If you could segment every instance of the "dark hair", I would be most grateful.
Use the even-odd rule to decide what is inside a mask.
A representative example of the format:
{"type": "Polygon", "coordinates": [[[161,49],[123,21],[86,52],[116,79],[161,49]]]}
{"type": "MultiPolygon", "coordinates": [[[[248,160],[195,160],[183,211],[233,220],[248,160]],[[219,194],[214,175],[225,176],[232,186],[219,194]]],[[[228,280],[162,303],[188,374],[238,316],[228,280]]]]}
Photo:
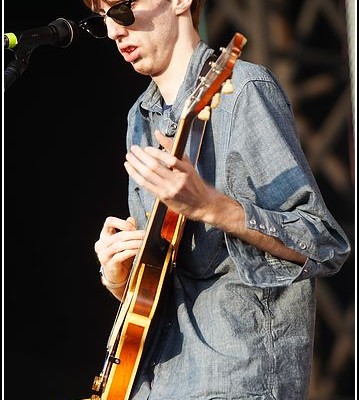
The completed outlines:
{"type": "Polygon", "coordinates": [[[199,27],[200,17],[201,12],[205,2],[205,0],[193,0],[191,6],[191,10],[192,20],[194,28],[198,31],[199,27]]]}
{"type": "MultiPolygon", "coordinates": [[[[205,0],[192,0],[191,9],[192,20],[194,28],[198,31],[199,27],[199,24],[200,16],[205,0]]],[[[93,11],[95,11],[99,8],[100,0],[83,0],[84,4],[93,11]]]]}

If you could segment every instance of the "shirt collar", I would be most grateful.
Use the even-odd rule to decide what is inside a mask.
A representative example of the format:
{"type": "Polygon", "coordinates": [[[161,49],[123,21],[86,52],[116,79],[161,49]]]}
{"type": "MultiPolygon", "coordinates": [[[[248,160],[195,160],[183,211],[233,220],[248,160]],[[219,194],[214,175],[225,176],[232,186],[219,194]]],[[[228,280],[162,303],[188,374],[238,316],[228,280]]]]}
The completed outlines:
{"type": "MultiPolygon", "coordinates": [[[[198,78],[203,66],[207,59],[213,52],[206,43],[201,40],[195,49],[190,59],[183,83],[181,85],[175,101],[172,107],[172,111],[177,120],[179,118],[182,111],[184,101],[187,99],[194,90],[197,83],[198,78]]],[[[155,82],[152,80],[142,98],[140,105],[144,110],[162,113],[162,96],[155,82]]]]}

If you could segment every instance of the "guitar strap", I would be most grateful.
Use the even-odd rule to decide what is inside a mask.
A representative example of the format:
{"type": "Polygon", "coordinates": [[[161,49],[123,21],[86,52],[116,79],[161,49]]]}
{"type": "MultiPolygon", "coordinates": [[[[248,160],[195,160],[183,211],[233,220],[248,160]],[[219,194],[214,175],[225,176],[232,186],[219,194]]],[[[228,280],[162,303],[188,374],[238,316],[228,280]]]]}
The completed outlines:
{"type": "MultiPolygon", "coordinates": [[[[190,138],[190,152],[189,156],[192,163],[196,166],[198,159],[203,139],[207,123],[207,120],[201,120],[197,116],[193,122],[190,138]]],[[[201,70],[199,77],[197,81],[197,86],[200,82],[202,77],[204,77],[211,68],[211,62],[213,62],[218,58],[217,54],[213,53],[206,61],[201,70]]]]}

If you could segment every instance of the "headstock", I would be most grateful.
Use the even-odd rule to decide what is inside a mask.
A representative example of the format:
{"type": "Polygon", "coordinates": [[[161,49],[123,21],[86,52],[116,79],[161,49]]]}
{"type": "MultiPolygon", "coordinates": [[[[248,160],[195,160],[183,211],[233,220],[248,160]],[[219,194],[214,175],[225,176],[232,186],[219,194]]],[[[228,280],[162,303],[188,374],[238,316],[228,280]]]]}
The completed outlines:
{"type": "Polygon", "coordinates": [[[210,63],[210,69],[206,75],[200,78],[200,82],[186,102],[181,118],[185,118],[188,116],[198,115],[198,118],[205,120],[209,118],[210,112],[210,108],[214,108],[218,106],[220,99],[220,92],[225,94],[233,92],[233,88],[230,80],[235,62],[241,54],[242,50],[248,40],[241,34],[236,33],[226,48],[220,48],[221,54],[216,61],[210,63]]]}

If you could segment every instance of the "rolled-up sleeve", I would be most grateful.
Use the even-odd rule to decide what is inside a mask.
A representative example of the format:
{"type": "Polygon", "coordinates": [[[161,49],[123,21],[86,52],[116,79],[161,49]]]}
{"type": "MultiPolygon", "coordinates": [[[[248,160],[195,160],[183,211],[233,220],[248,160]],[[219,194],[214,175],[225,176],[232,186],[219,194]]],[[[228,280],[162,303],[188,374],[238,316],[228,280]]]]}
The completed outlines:
{"type": "Polygon", "coordinates": [[[226,234],[226,242],[230,255],[234,261],[244,283],[262,287],[288,285],[299,280],[323,276],[329,276],[338,272],[347,258],[350,248],[347,238],[341,228],[334,223],[330,226],[312,215],[297,210],[292,212],[279,212],[264,210],[246,200],[240,200],[245,212],[245,219],[246,227],[277,238],[287,246],[307,257],[305,264],[301,266],[285,260],[281,260],[244,243],[240,240],[226,234]]]}
{"type": "Polygon", "coordinates": [[[304,266],[276,258],[236,238],[226,234],[226,243],[230,256],[236,265],[241,281],[246,284],[262,287],[288,285],[296,281],[309,278],[332,275],[339,271],[349,254],[350,245],[347,237],[327,208],[303,152],[295,131],[292,111],[287,98],[276,82],[269,80],[247,81],[232,105],[231,125],[226,164],[226,182],[228,193],[244,207],[246,227],[277,238],[290,248],[304,255],[307,259],[304,266]]]}

